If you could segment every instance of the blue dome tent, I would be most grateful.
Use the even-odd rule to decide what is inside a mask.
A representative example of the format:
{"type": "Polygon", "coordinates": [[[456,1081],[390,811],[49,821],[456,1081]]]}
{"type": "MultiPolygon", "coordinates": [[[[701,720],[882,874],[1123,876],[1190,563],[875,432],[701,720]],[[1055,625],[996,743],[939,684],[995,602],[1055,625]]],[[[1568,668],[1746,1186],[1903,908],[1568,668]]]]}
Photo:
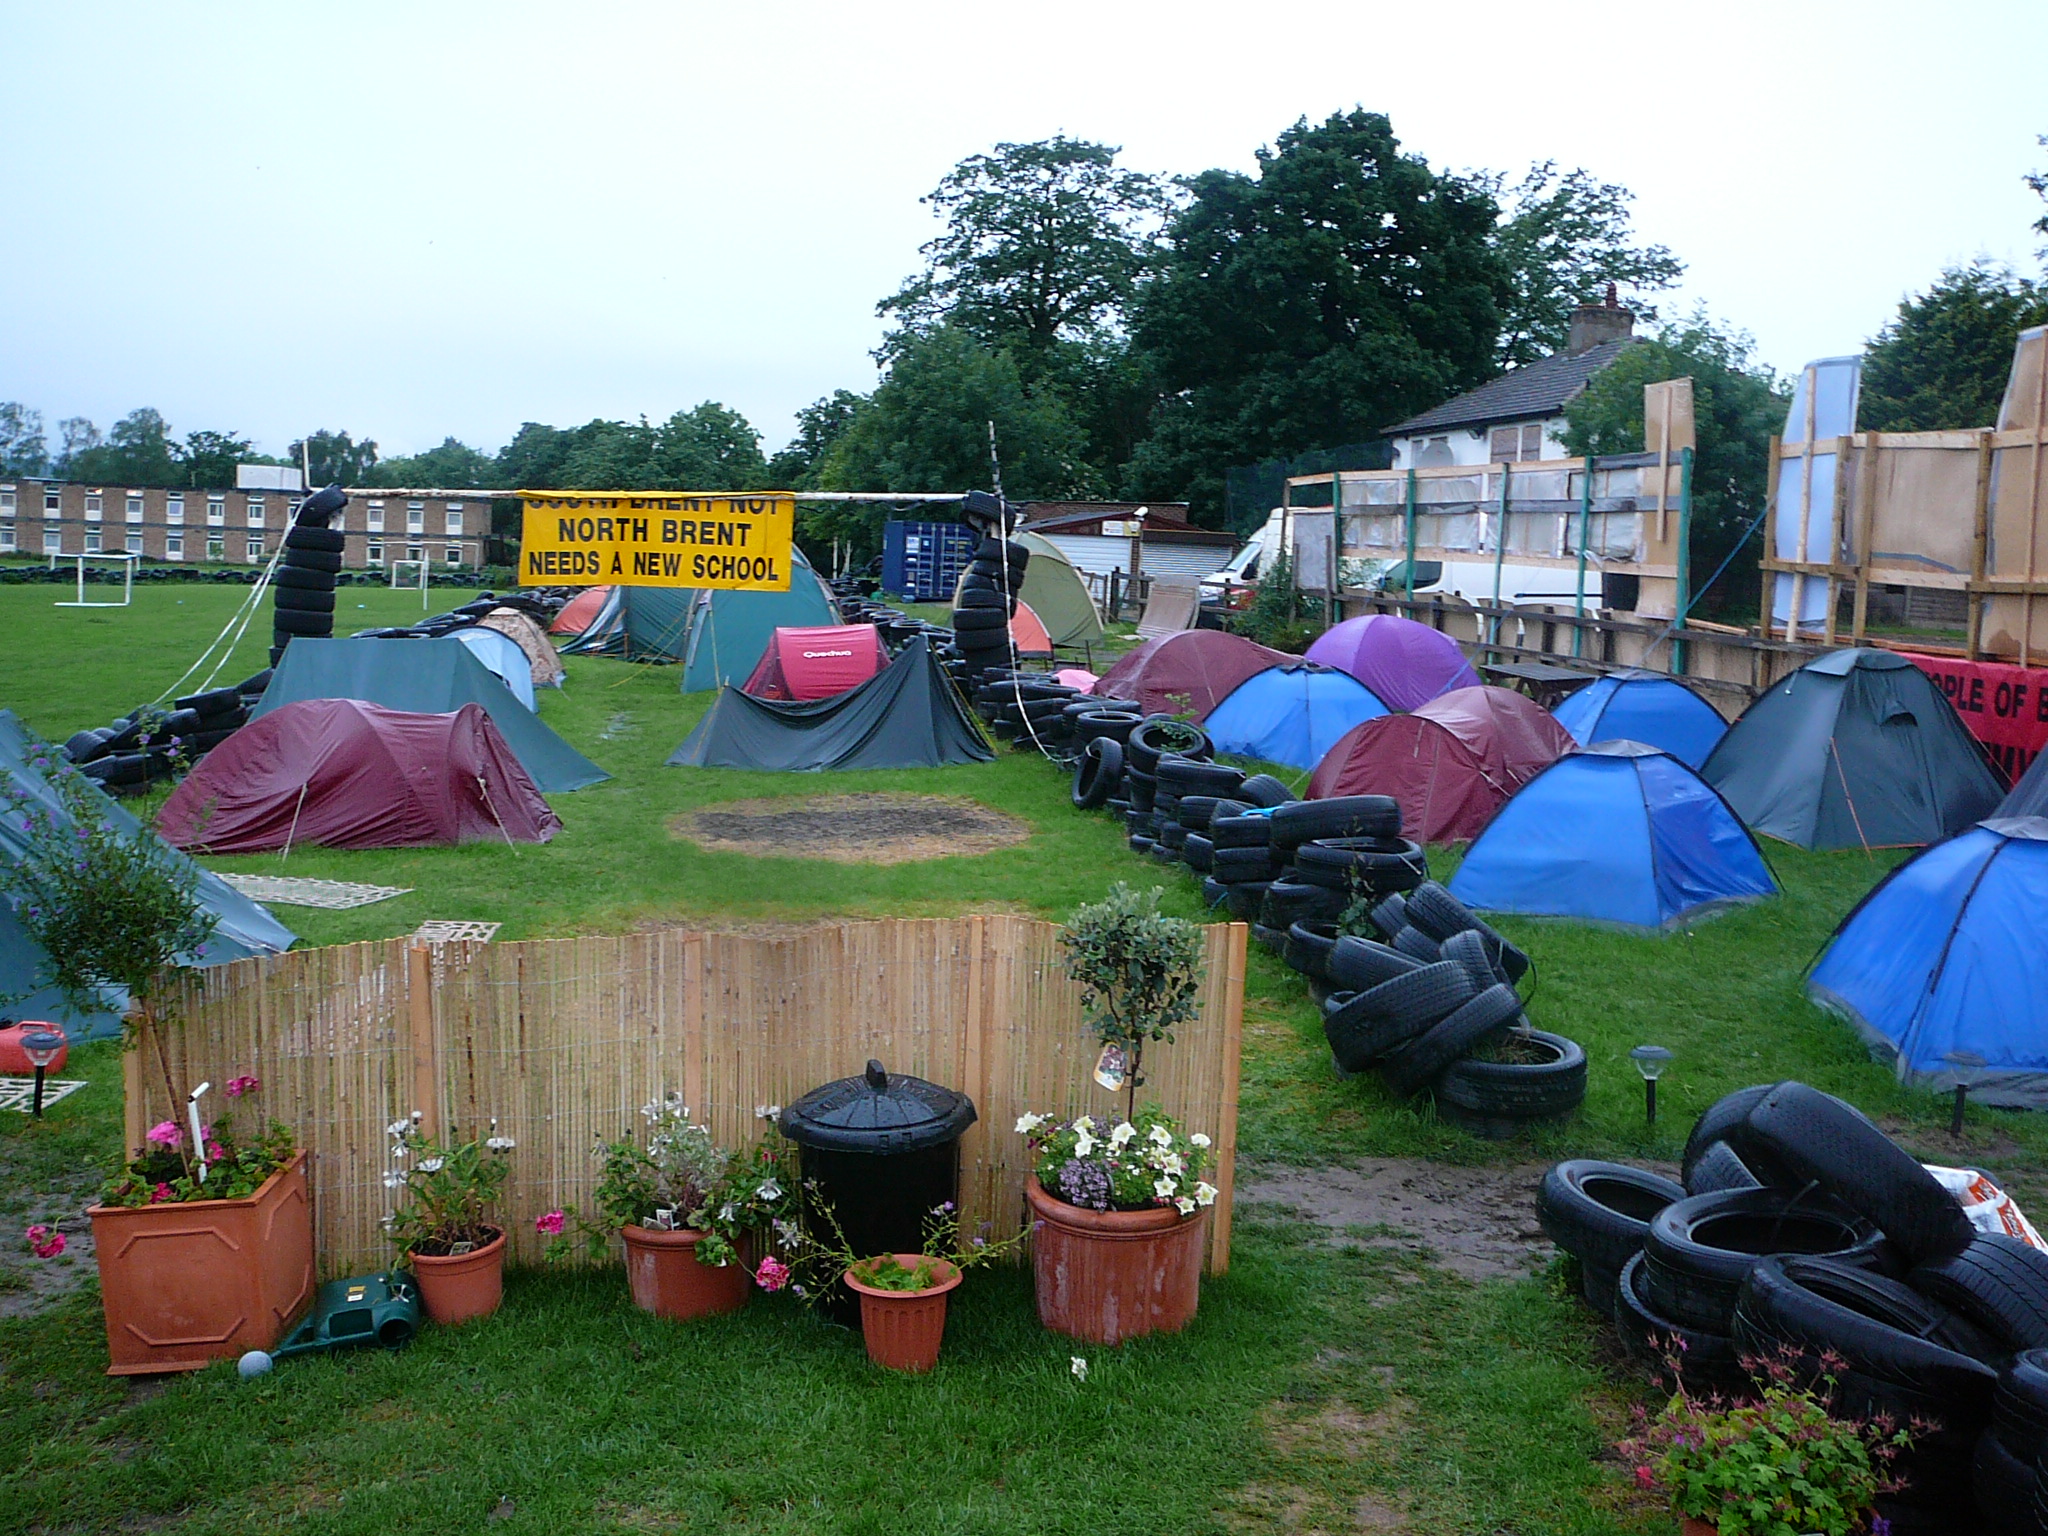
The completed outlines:
{"type": "Polygon", "coordinates": [[[1390,713],[1386,705],[1364,684],[1336,669],[1303,663],[1270,667],[1250,676],[1219,702],[1202,723],[1216,750],[1311,771],[1347,731],[1361,722],[1390,713]]]}
{"type": "Polygon", "coordinates": [[[1514,794],[1474,841],[1448,887],[1469,906],[1490,911],[1562,917],[1653,930],[1680,926],[1736,904],[1774,895],[1778,890],[1754,840],[1719,794],[1670,753],[1635,741],[1606,741],[1565,755],[1514,794]]]}
{"type": "Polygon", "coordinates": [[[1608,674],[1566,696],[1551,713],[1581,746],[1600,740],[1632,740],[1659,748],[1697,771],[1728,728],[1718,711],[1682,683],[1664,674],[1634,669],[1608,674]]]}
{"type": "Polygon", "coordinates": [[[1966,1082],[1976,1102],[2007,1107],[2048,1108],[2048,931],[2040,917],[2048,907],[2048,817],[1987,820],[1927,850],[1891,873],[1843,922],[1809,979],[1809,993],[1817,1004],[1846,1017],[1880,1059],[1891,1058],[1901,1081],[1940,1091],[1966,1082]]]}

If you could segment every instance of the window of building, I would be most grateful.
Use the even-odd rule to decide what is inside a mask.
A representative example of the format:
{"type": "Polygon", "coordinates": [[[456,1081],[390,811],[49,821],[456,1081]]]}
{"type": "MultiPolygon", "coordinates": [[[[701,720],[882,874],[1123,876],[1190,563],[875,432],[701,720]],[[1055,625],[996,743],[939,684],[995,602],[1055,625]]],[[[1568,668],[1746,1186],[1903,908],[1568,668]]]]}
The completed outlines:
{"type": "Polygon", "coordinates": [[[423,546],[413,545],[407,548],[406,559],[416,563],[424,561],[425,557],[423,546]]]}
{"type": "Polygon", "coordinates": [[[225,502],[222,496],[209,496],[207,506],[207,521],[210,526],[223,526],[225,519],[225,502]]]}
{"type": "Polygon", "coordinates": [[[246,559],[252,563],[259,562],[264,558],[265,550],[264,541],[256,538],[251,538],[246,541],[246,559]]]}
{"type": "Polygon", "coordinates": [[[445,532],[450,535],[457,535],[463,533],[463,511],[459,505],[452,505],[447,509],[445,532]]]}
{"type": "Polygon", "coordinates": [[[1532,461],[1539,459],[1542,453],[1543,429],[1541,423],[1530,423],[1517,426],[1495,427],[1489,433],[1489,463],[1532,461]]]}
{"type": "Polygon", "coordinates": [[[418,501],[408,502],[407,515],[407,532],[412,533],[419,533],[424,531],[424,504],[418,501]]]}
{"type": "Polygon", "coordinates": [[[62,553],[62,537],[61,530],[54,528],[46,528],[43,537],[43,547],[46,554],[62,553]]]}
{"type": "Polygon", "coordinates": [[[167,497],[165,505],[166,521],[172,525],[182,525],[184,521],[184,501],[182,495],[173,494],[167,497]]]}
{"type": "Polygon", "coordinates": [[[128,553],[139,555],[143,554],[143,537],[140,532],[126,534],[125,547],[128,553]]]}
{"type": "Polygon", "coordinates": [[[102,552],[102,535],[98,529],[89,529],[85,535],[85,552],[89,554],[102,552]]]}
{"type": "Polygon", "coordinates": [[[0,551],[13,552],[16,548],[16,531],[15,524],[11,521],[0,522],[0,551]]]}
{"type": "Polygon", "coordinates": [[[1455,463],[1455,457],[1447,436],[1439,436],[1418,442],[1415,458],[1415,467],[1449,466],[1455,463]]]}
{"type": "Polygon", "coordinates": [[[103,511],[103,497],[97,493],[88,493],[84,499],[84,515],[87,521],[97,521],[101,519],[103,511]]]}
{"type": "Polygon", "coordinates": [[[184,556],[184,542],[182,534],[173,533],[167,536],[165,547],[165,559],[170,560],[182,560],[184,556]]]}
{"type": "Polygon", "coordinates": [[[132,492],[125,498],[125,521],[131,524],[141,524],[144,519],[144,498],[141,492],[132,492]]]}
{"type": "Polygon", "coordinates": [[[16,492],[12,487],[0,489],[0,513],[11,515],[16,511],[16,492]]]}
{"type": "Polygon", "coordinates": [[[367,503],[366,514],[366,527],[369,532],[376,533],[384,531],[384,503],[380,500],[372,500],[367,503]]]}
{"type": "Polygon", "coordinates": [[[450,546],[445,551],[445,563],[452,566],[463,564],[463,550],[458,546],[450,546]]]}
{"type": "Polygon", "coordinates": [[[368,543],[366,551],[366,561],[368,565],[379,566],[384,563],[384,547],[381,540],[373,540],[368,543]]]}
{"type": "Polygon", "coordinates": [[[56,514],[61,512],[61,492],[56,489],[47,489],[44,494],[44,509],[46,514],[56,514]]]}
{"type": "Polygon", "coordinates": [[[265,525],[265,503],[262,499],[251,497],[247,504],[247,526],[254,528],[259,528],[265,525]]]}
{"type": "Polygon", "coordinates": [[[209,539],[206,546],[207,550],[206,558],[215,561],[224,561],[224,540],[218,539],[209,539]]]}

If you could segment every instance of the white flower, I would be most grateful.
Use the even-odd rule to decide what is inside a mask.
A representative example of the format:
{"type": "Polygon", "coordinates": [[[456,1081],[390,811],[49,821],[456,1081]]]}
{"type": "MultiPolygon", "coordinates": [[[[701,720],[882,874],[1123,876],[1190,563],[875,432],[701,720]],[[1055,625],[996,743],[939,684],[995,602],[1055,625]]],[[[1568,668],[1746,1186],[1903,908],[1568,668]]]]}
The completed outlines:
{"type": "Polygon", "coordinates": [[[1086,1381],[1089,1369],[1087,1360],[1083,1357],[1070,1357],[1070,1372],[1077,1380],[1086,1381]]]}
{"type": "Polygon", "coordinates": [[[383,1177],[384,1188],[390,1189],[402,1187],[405,1183],[404,1176],[397,1173],[387,1172],[383,1177]]]}
{"type": "Polygon", "coordinates": [[[1118,1124],[1112,1131],[1109,1139],[1113,1147],[1120,1149],[1137,1135],[1135,1127],[1127,1121],[1118,1124]]]}
{"type": "Polygon", "coordinates": [[[1171,1198],[1175,1196],[1177,1188],[1177,1182],[1170,1177],[1162,1177],[1154,1183],[1155,1195],[1161,1198],[1171,1198]]]}
{"type": "Polygon", "coordinates": [[[391,1151],[391,1156],[394,1162],[403,1162],[409,1155],[409,1148],[401,1142],[394,1145],[391,1151]]]}
{"type": "MultiPolygon", "coordinates": [[[[419,1167],[423,1173],[431,1174],[439,1171],[443,1166],[443,1159],[437,1157],[423,1160],[419,1167]]],[[[398,1176],[386,1176],[389,1178],[398,1176]]]]}
{"type": "Polygon", "coordinates": [[[1182,1195],[1173,1201],[1182,1216],[1192,1215],[1196,1208],[1196,1202],[1182,1195]]]}
{"type": "Polygon", "coordinates": [[[1148,1140],[1159,1147],[1170,1147],[1173,1139],[1172,1133],[1162,1126],[1155,1125],[1148,1134],[1148,1140]]]}
{"type": "Polygon", "coordinates": [[[486,1140],[486,1148],[493,1152],[507,1152],[514,1149],[517,1143],[511,1137],[492,1137],[486,1140]]]}
{"type": "Polygon", "coordinates": [[[1045,1122],[1046,1117],[1036,1113],[1027,1112],[1019,1117],[1015,1125],[1015,1133],[1023,1135],[1029,1135],[1045,1122]]]}
{"type": "Polygon", "coordinates": [[[1077,1136],[1074,1150],[1076,1158],[1085,1158],[1091,1155],[1097,1144],[1096,1139],[1083,1129],[1077,1136]]]}
{"type": "Polygon", "coordinates": [[[1195,1188],[1195,1199],[1198,1204],[1208,1206],[1214,1202],[1219,1192],[1216,1187],[1206,1182],[1198,1182],[1195,1188]]]}
{"type": "Polygon", "coordinates": [[[1165,1156],[1158,1165],[1167,1173],[1178,1176],[1184,1172],[1184,1162],[1181,1156],[1175,1152],[1165,1156]]]}
{"type": "Polygon", "coordinates": [[[402,1136],[411,1129],[412,1121],[407,1118],[401,1118],[391,1123],[387,1128],[387,1133],[394,1137],[402,1136]]]}
{"type": "Polygon", "coordinates": [[[1211,1138],[1206,1134],[1197,1132],[1190,1135],[1188,1139],[1195,1147],[1206,1148],[1212,1145],[1211,1138]]]}
{"type": "Polygon", "coordinates": [[[758,1187],[756,1193],[758,1198],[765,1200],[774,1200],[783,1197],[784,1191],[777,1181],[771,1178],[763,1181],[758,1187]]]}
{"type": "Polygon", "coordinates": [[[736,1208],[733,1203],[727,1202],[721,1206],[719,1220],[731,1223],[736,1217],[736,1208]]]}
{"type": "Polygon", "coordinates": [[[1077,1117],[1072,1123],[1075,1130],[1085,1133],[1092,1133],[1096,1128],[1095,1124],[1091,1117],[1085,1114],[1077,1117]]]}

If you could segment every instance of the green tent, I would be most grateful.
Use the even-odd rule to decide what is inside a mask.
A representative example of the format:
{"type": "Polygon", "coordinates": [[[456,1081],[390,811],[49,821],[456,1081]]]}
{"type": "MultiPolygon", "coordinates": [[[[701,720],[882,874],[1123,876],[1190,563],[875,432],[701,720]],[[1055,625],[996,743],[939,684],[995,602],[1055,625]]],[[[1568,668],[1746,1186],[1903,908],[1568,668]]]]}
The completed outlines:
{"type": "Polygon", "coordinates": [[[787,591],[710,590],[696,593],[691,611],[681,691],[692,692],[745,683],[767,649],[776,628],[837,625],[842,621],[828,588],[801,553],[793,548],[794,567],[787,591]]]}
{"type": "Polygon", "coordinates": [[[602,655],[643,662],[672,662],[684,659],[695,590],[683,588],[616,586],[583,634],[561,648],[562,654],[602,655]]]}
{"type": "Polygon", "coordinates": [[[1098,644],[1105,638],[1099,613],[1083,578],[1064,552],[1041,535],[1021,530],[1011,535],[1013,541],[1027,549],[1031,556],[1016,595],[1037,614],[1054,646],[1080,646],[1098,644]]]}

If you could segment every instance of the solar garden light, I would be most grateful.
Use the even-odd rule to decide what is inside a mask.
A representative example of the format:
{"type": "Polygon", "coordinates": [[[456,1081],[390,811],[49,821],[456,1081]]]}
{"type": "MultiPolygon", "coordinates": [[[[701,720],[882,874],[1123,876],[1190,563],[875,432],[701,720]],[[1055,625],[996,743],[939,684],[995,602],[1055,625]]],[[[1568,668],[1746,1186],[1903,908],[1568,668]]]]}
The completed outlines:
{"type": "Polygon", "coordinates": [[[1672,1050],[1656,1045],[1640,1045],[1630,1050],[1630,1058],[1645,1082],[1646,1126],[1654,1126],[1657,1112],[1656,1082],[1673,1055],[1672,1050]]]}
{"type": "MultiPolygon", "coordinates": [[[[1965,1110],[1969,1089],[1968,1081],[1960,1079],[1955,1084],[1953,1106],[1949,1132],[1952,1137],[1960,1137],[1963,1132],[1965,1110]]],[[[1987,1065],[1986,1060],[1981,1054],[1969,1051],[1954,1051],[1943,1054],[1943,1060],[1959,1068],[1972,1070],[1981,1069],[1987,1065]]]]}
{"type": "Polygon", "coordinates": [[[210,1081],[204,1081],[192,1090],[188,1097],[188,1121],[193,1140],[194,1156],[197,1165],[199,1182],[203,1184],[206,1180],[208,1171],[205,1159],[205,1143],[198,1105],[199,1098],[210,1090],[210,1081]]]}
{"type": "Polygon", "coordinates": [[[20,1044],[34,1069],[34,1083],[32,1101],[32,1114],[36,1119],[42,1117],[44,1085],[46,1070],[66,1044],[65,1037],[61,1031],[47,1027],[26,1031],[20,1038],[20,1044]]]}

